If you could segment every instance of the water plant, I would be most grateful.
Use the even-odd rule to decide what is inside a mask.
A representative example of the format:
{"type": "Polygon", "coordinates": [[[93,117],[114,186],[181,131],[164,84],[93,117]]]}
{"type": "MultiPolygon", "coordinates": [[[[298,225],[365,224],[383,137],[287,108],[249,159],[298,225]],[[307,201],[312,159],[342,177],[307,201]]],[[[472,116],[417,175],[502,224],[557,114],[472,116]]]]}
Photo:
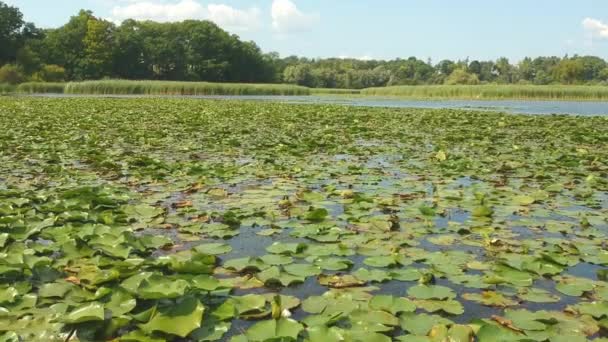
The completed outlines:
{"type": "Polygon", "coordinates": [[[1,97],[0,110],[0,340],[17,341],[106,341],[463,341],[606,341],[608,295],[606,238],[608,233],[608,121],[607,117],[531,116],[460,110],[398,109],[158,98],[118,99],[1,97]]]}
{"type": "Polygon", "coordinates": [[[71,94],[136,95],[249,95],[309,95],[310,91],[308,88],[291,85],[275,84],[254,84],[195,82],[153,81],[106,80],[99,81],[70,82],[65,85],[65,93],[71,94]]]}
{"type": "Polygon", "coordinates": [[[592,100],[603,101],[608,100],[608,87],[602,86],[578,86],[556,85],[539,86],[535,85],[423,85],[421,86],[402,86],[384,87],[363,89],[360,94],[371,96],[393,96],[422,99],[506,99],[547,100],[592,100]]]}

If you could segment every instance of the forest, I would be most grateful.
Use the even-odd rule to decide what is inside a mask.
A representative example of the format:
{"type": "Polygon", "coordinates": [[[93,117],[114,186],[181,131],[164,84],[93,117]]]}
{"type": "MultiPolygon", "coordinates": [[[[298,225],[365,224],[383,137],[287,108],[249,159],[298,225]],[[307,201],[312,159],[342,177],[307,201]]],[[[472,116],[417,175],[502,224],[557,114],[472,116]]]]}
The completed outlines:
{"type": "Polygon", "coordinates": [[[576,85],[580,84],[603,85],[608,84],[608,63],[602,58],[593,56],[527,57],[515,63],[506,58],[482,61],[472,59],[431,61],[413,57],[390,60],[367,60],[336,58],[281,57],[277,52],[263,52],[255,42],[242,41],[237,35],[231,34],[209,21],[190,20],[172,23],[126,20],[119,25],[95,16],[91,11],[82,10],[61,27],[50,29],[43,29],[24,21],[21,10],[0,2],[0,84],[17,84],[28,81],[54,82],[113,79],[262,83],[285,83],[317,88],[335,88],[358,89],[402,85],[431,85],[526,84],[544,85],[561,84],[576,85]]]}

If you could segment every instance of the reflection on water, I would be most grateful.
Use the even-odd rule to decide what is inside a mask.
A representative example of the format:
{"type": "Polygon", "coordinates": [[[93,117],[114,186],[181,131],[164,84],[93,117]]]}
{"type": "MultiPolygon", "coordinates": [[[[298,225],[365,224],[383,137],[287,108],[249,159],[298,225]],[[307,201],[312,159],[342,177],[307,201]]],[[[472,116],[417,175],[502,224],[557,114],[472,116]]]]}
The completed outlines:
{"type": "MultiPolygon", "coordinates": [[[[418,100],[392,98],[353,96],[155,96],[155,97],[178,98],[182,97],[187,98],[230,100],[270,101],[306,104],[333,104],[357,106],[403,108],[440,108],[486,110],[525,114],[567,114],[589,116],[608,115],[608,102],[574,101],[538,101],[516,100],[418,100]]],[[[141,97],[147,95],[82,95],[60,94],[42,94],[31,96],[54,97],[99,97],[128,98],[141,97]]]]}

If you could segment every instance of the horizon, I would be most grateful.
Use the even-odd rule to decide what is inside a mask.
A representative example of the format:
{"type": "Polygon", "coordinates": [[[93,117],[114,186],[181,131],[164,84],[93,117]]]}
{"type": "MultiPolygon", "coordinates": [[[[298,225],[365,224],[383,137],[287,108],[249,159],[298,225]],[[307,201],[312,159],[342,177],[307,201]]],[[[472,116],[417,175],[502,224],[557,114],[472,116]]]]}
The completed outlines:
{"type": "Polygon", "coordinates": [[[376,1],[371,9],[365,0],[343,6],[340,2],[323,5],[320,1],[284,0],[247,1],[237,0],[226,0],[216,3],[191,0],[95,0],[76,1],[65,0],[42,4],[34,0],[7,0],[7,4],[18,7],[24,14],[24,18],[39,27],[52,28],[62,26],[81,9],[91,10],[96,16],[118,24],[126,19],[147,20],[162,22],[173,22],[191,19],[212,21],[222,28],[244,40],[253,41],[265,52],[278,52],[281,57],[294,56],[318,59],[329,58],[351,58],[363,60],[383,60],[406,59],[413,56],[424,61],[430,59],[435,63],[442,60],[495,60],[503,56],[517,63],[527,57],[591,55],[606,59],[608,55],[608,17],[596,14],[608,12],[608,3],[587,0],[574,4],[551,6],[545,0],[532,4],[517,0],[507,7],[470,0],[459,6],[442,6],[439,0],[419,2],[414,6],[391,0],[376,1]],[[335,41],[344,42],[336,46],[335,41]],[[385,39],[377,39],[384,34],[385,39]],[[513,22],[518,25],[506,25],[513,22]]]}

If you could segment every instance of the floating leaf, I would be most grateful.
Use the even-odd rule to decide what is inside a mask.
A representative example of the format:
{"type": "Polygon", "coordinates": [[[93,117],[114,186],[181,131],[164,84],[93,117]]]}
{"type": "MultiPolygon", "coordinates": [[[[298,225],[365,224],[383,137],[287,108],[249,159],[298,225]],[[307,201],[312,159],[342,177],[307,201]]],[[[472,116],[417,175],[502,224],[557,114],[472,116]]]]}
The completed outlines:
{"type": "Polygon", "coordinates": [[[282,318],[278,320],[269,320],[256,323],[246,331],[246,335],[249,341],[266,341],[271,339],[284,338],[288,338],[292,340],[296,340],[301,331],[304,329],[302,325],[293,320],[285,318],[282,318]]]}
{"type": "Polygon", "coordinates": [[[438,285],[418,285],[408,289],[408,295],[411,297],[424,300],[429,299],[435,299],[439,300],[448,299],[452,299],[456,297],[456,295],[451,288],[438,285]]]}
{"type": "Polygon", "coordinates": [[[77,308],[70,312],[64,317],[62,319],[63,322],[67,324],[74,324],[86,322],[97,321],[104,321],[104,308],[102,304],[96,303],[92,303],[77,308]]]}
{"type": "Polygon", "coordinates": [[[137,291],[137,295],[141,298],[146,299],[161,299],[176,298],[184,295],[186,290],[189,288],[189,283],[182,279],[173,279],[159,275],[154,275],[142,280],[140,285],[137,291]]]}
{"type": "Polygon", "coordinates": [[[484,291],[481,293],[466,293],[462,295],[463,298],[471,301],[475,301],[487,306],[503,307],[514,306],[518,304],[518,302],[507,297],[500,293],[493,291],[484,291]]]}
{"type": "Polygon", "coordinates": [[[395,315],[402,312],[414,312],[416,309],[416,305],[411,301],[406,298],[402,298],[385,295],[381,295],[377,296],[374,296],[369,303],[371,309],[387,311],[395,315]]]}
{"type": "Polygon", "coordinates": [[[183,338],[187,336],[196,329],[200,328],[205,308],[196,298],[188,297],[179,301],[174,305],[165,309],[160,310],[145,324],[140,325],[141,329],[149,333],[157,331],[178,336],[183,338]]]}

